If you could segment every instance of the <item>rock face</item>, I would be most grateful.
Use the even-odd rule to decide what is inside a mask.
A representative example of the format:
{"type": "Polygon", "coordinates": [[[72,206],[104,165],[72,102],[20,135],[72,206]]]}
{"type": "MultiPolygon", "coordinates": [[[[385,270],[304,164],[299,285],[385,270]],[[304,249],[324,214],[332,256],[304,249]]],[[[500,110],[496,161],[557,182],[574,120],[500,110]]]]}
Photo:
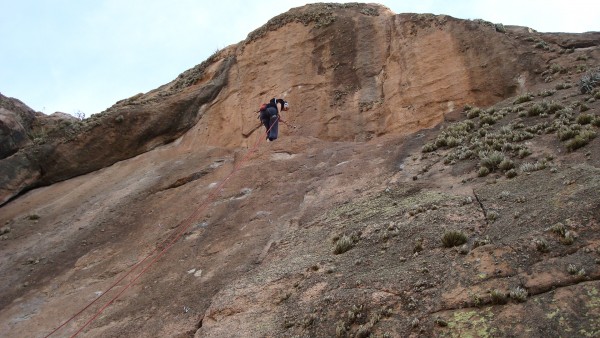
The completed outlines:
{"type": "Polygon", "coordinates": [[[599,34],[540,34],[530,29],[423,14],[394,14],[383,6],[359,4],[317,4],[296,8],[273,18],[238,44],[227,47],[160,88],[120,101],[105,111],[84,120],[36,113],[15,99],[0,97],[1,128],[0,191],[0,321],[4,335],[20,337],[75,334],[80,328],[89,337],[211,337],[306,336],[316,337],[419,336],[598,336],[600,275],[599,130],[600,89],[595,81],[600,64],[599,34]],[[265,143],[254,110],[272,96],[287,98],[292,108],[282,117],[297,129],[282,124],[278,141],[265,143]],[[91,306],[66,324],[67,319],[95,300],[91,306]]]}
{"type": "Polygon", "coordinates": [[[17,152],[19,149],[24,147],[31,142],[28,132],[32,130],[32,123],[36,116],[34,111],[21,102],[15,99],[8,98],[0,94],[0,159],[3,159],[17,152]]]}
{"type": "Polygon", "coordinates": [[[17,175],[12,168],[23,163],[18,159],[6,159],[1,168],[9,168],[0,184],[3,188],[0,202],[5,202],[24,190],[53,183],[102,168],[172,141],[194,126],[198,132],[198,144],[232,147],[243,146],[248,140],[244,137],[257,123],[255,108],[273,96],[285,97],[293,106],[287,119],[300,127],[293,134],[316,137],[328,141],[363,141],[389,133],[406,134],[438,124],[446,113],[459,109],[465,104],[486,105],[521,92],[537,81],[532,72],[540,70],[545,61],[543,55],[534,53],[531,44],[497,31],[493,25],[443,16],[409,14],[395,15],[385,7],[356,5],[339,6],[315,5],[295,9],[274,18],[242,42],[217,53],[200,65],[182,74],[174,81],[149,93],[122,100],[104,112],[84,121],[59,125],[51,130],[44,126],[45,117],[38,116],[38,131],[45,134],[44,146],[22,149],[31,165],[17,175]]]}

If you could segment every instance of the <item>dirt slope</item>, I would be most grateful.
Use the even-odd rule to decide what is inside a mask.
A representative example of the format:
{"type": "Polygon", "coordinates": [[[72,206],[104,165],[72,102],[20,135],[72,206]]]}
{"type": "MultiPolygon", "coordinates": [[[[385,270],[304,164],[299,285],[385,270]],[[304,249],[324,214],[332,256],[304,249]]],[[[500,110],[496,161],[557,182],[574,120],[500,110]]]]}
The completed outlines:
{"type": "MultiPolygon", "coordinates": [[[[144,268],[117,282],[139,262],[149,263],[182,230],[182,238],[83,331],[89,337],[225,337],[290,336],[313,337],[522,336],[545,337],[598,335],[600,274],[600,144],[598,140],[600,93],[593,79],[600,74],[599,34],[541,34],[531,30],[440,16],[394,13],[377,5],[309,5],[277,16],[238,45],[230,46],[156,90],[124,100],[94,118],[67,124],[40,115],[22,128],[31,138],[1,160],[3,204],[0,208],[0,332],[9,337],[43,337],[114,284],[119,285],[53,336],[69,336],[78,330],[144,268]],[[293,109],[283,117],[298,128],[282,126],[280,140],[265,143],[260,132],[244,136],[257,123],[253,108],[273,94],[290,100],[293,109]],[[450,248],[441,243],[452,229],[467,241],[450,248]],[[46,135],[36,133],[45,125],[46,135]]],[[[23,115],[15,103],[2,105],[3,122],[23,115]]]]}

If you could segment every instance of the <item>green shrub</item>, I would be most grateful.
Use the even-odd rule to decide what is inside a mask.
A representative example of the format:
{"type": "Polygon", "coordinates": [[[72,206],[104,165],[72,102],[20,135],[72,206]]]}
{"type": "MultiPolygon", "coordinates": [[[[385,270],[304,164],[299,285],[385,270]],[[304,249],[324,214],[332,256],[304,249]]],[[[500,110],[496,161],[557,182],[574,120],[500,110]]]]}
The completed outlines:
{"type": "Polygon", "coordinates": [[[567,89],[572,87],[572,84],[568,83],[559,83],[561,84],[557,84],[555,88],[557,89],[555,90],[560,90],[567,89]]]}
{"type": "Polygon", "coordinates": [[[368,325],[360,325],[355,335],[356,338],[366,338],[371,336],[371,327],[368,325]]]}
{"type": "Polygon", "coordinates": [[[496,121],[494,117],[488,114],[485,114],[480,116],[480,126],[482,126],[486,124],[491,125],[495,124],[496,121]]]}
{"type": "Polygon", "coordinates": [[[538,41],[534,46],[536,49],[541,49],[548,50],[549,48],[549,47],[546,42],[542,41],[538,41]]]}
{"type": "Polygon", "coordinates": [[[422,148],[422,152],[425,153],[432,152],[436,150],[437,148],[434,143],[428,142],[430,143],[426,143],[422,148]]]}
{"type": "Polygon", "coordinates": [[[446,141],[447,147],[452,148],[457,146],[461,144],[462,140],[461,140],[457,138],[452,136],[448,136],[446,139],[446,141]]]}
{"type": "Polygon", "coordinates": [[[546,167],[546,163],[544,162],[537,161],[534,163],[523,163],[520,167],[521,171],[524,172],[531,172],[545,169],[546,167]]]}
{"type": "Polygon", "coordinates": [[[518,153],[518,157],[522,159],[523,158],[527,157],[527,156],[531,155],[531,151],[527,148],[521,148],[518,153]]]}
{"type": "Polygon", "coordinates": [[[594,115],[588,114],[582,114],[578,116],[577,115],[576,121],[578,124],[583,125],[589,124],[593,121],[594,117],[594,115]]]}
{"type": "Polygon", "coordinates": [[[517,97],[513,103],[514,104],[518,104],[530,101],[532,100],[532,94],[528,93],[524,94],[523,94],[517,97]]]}
{"type": "Polygon", "coordinates": [[[578,131],[573,129],[569,127],[563,127],[559,129],[557,135],[560,141],[565,141],[575,137],[577,134],[578,136],[578,131]]]}
{"type": "Polygon", "coordinates": [[[556,90],[545,90],[541,92],[537,95],[544,97],[548,97],[554,95],[556,92],[556,90]]]}
{"type": "Polygon", "coordinates": [[[592,139],[596,137],[596,133],[594,131],[588,130],[582,130],[573,139],[569,140],[566,144],[566,146],[569,151],[573,151],[582,147],[588,144],[592,139]]]}
{"type": "Polygon", "coordinates": [[[559,103],[555,101],[553,101],[549,103],[546,108],[546,112],[549,114],[553,114],[562,109],[564,109],[564,106],[559,103]]]}
{"type": "Polygon", "coordinates": [[[566,71],[566,69],[561,66],[557,64],[552,64],[550,67],[550,71],[553,73],[565,73],[566,71]]]}
{"type": "Polygon", "coordinates": [[[48,139],[48,135],[44,127],[40,128],[42,129],[38,129],[29,133],[28,135],[31,140],[32,140],[34,144],[39,145],[46,143],[48,139]]]}
{"type": "Polygon", "coordinates": [[[513,142],[517,142],[521,141],[525,139],[523,136],[524,136],[524,132],[516,130],[509,136],[508,140],[513,142]]]}
{"type": "Polygon", "coordinates": [[[490,172],[490,171],[491,170],[486,167],[480,167],[478,171],[478,175],[479,177],[483,177],[487,176],[490,172]]]}
{"type": "Polygon", "coordinates": [[[506,158],[499,164],[498,168],[504,171],[510,170],[511,169],[515,167],[515,165],[513,161],[507,158],[506,158]]]}
{"type": "Polygon", "coordinates": [[[583,94],[591,93],[594,89],[595,87],[600,85],[600,68],[597,69],[589,72],[582,76],[582,77],[579,82],[580,92],[583,94]]]}
{"type": "Polygon", "coordinates": [[[487,168],[491,171],[495,170],[505,158],[504,154],[498,151],[494,151],[490,152],[481,152],[480,155],[480,159],[481,159],[480,163],[482,167],[486,167],[487,168]]]}
{"type": "Polygon", "coordinates": [[[531,117],[536,116],[538,116],[545,111],[547,107],[547,103],[543,102],[541,103],[537,103],[527,110],[527,115],[531,117]]]}
{"type": "Polygon", "coordinates": [[[467,118],[472,119],[480,116],[481,110],[478,108],[472,108],[474,109],[470,109],[467,113],[467,118]]]}
{"type": "Polygon", "coordinates": [[[463,232],[455,230],[450,230],[445,232],[441,240],[444,247],[448,247],[447,248],[461,245],[467,242],[467,237],[463,232]]]}
{"type": "Polygon", "coordinates": [[[448,145],[447,144],[446,138],[441,135],[437,137],[435,141],[435,147],[438,148],[442,148],[448,145]]]}

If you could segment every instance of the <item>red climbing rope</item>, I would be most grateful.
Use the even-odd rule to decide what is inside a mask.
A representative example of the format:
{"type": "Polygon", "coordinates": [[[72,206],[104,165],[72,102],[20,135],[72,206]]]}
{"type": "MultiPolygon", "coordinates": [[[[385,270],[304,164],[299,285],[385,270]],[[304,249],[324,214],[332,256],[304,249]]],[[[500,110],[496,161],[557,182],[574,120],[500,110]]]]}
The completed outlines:
{"type": "MultiPolygon", "coordinates": [[[[255,152],[263,138],[259,137],[251,149],[246,155],[208,196],[203,203],[198,206],[195,211],[180,224],[181,230],[169,241],[169,236],[149,254],[144,258],[133,266],[129,271],[115,282],[98,297],[92,301],[47,335],[44,338],[48,338],[77,317],[109,292],[128,276],[132,274],[134,270],[141,266],[157,252],[161,246],[163,248],[156,257],[141,270],[120,292],[107,302],[82,326],[70,337],[75,337],[80,333],[91,323],[108,307],[122,295],[127,290],[159,259],[173,246],[190,227],[200,214],[217,195],[223,188],[225,184],[241,167],[251,155],[255,152]]],[[[268,135],[275,123],[274,122],[264,135],[268,135]]],[[[275,121],[276,123],[279,119],[278,115],[275,121]]]]}

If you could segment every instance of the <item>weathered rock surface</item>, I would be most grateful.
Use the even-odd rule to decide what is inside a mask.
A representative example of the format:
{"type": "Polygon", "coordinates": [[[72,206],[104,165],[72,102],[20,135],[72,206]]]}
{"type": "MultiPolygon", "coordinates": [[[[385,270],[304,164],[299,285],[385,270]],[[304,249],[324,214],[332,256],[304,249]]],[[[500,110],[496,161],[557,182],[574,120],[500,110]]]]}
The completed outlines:
{"type": "Polygon", "coordinates": [[[0,159],[3,159],[13,154],[31,142],[28,132],[32,129],[32,123],[36,116],[34,111],[18,100],[6,97],[0,94],[0,159]]]}
{"type": "Polygon", "coordinates": [[[52,336],[72,336],[112,298],[118,296],[83,332],[89,337],[211,337],[302,336],[319,337],[520,336],[543,337],[598,336],[600,273],[600,196],[599,89],[583,94],[577,84],[587,74],[595,74],[600,64],[599,34],[544,34],[525,28],[422,14],[395,14],[380,5],[315,5],[291,10],[274,18],[239,44],[230,46],[158,89],[117,102],[112,108],[83,121],[44,116],[11,99],[2,98],[3,136],[16,141],[18,133],[29,136],[0,159],[2,205],[0,213],[0,317],[0,333],[16,337],[45,336],[95,299],[99,300],[52,336]],[[282,125],[278,141],[264,142],[253,111],[272,95],[286,97],[293,107],[282,117],[297,129],[282,125]],[[441,242],[452,229],[466,242],[450,248],[441,242]],[[10,121],[27,120],[20,130],[10,121]]]}

